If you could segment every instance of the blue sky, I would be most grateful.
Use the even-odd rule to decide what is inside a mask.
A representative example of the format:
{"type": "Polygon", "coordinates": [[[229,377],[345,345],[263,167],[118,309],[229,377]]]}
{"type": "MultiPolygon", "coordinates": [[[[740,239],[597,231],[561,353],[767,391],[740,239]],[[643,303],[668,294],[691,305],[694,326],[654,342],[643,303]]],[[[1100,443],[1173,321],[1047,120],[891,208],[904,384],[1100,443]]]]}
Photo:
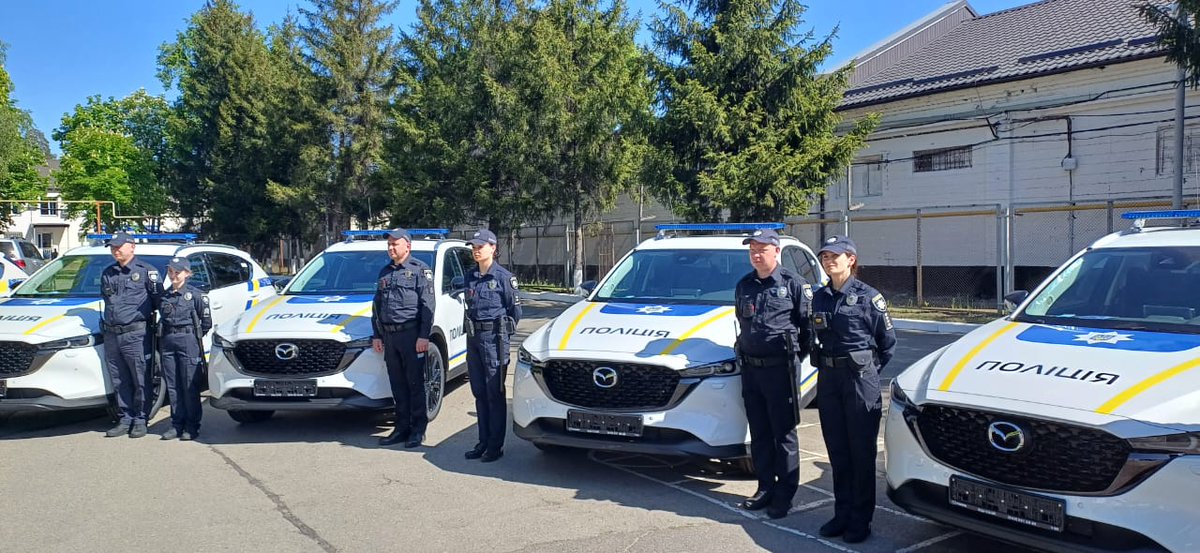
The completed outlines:
{"type": "MultiPolygon", "coordinates": [[[[14,81],[17,106],[32,112],[36,126],[48,136],[60,125],[62,115],[93,95],[123,97],[142,87],[154,95],[164,92],[155,75],[158,45],[171,41],[186,24],[187,18],[203,6],[204,0],[10,0],[0,10],[0,40],[8,45],[6,68],[14,81]]],[[[821,37],[840,24],[832,62],[841,62],[943,5],[949,0],[807,0],[806,24],[821,37]]],[[[243,10],[252,12],[261,27],[281,20],[287,12],[309,4],[292,0],[241,0],[243,10]]],[[[980,15],[1025,4],[1032,0],[968,0],[980,15]]],[[[403,0],[389,22],[405,30],[414,20],[415,0],[403,0]]],[[[640,12],[644,22],[658,11],[656,0],[628,0],[631,11],[640,12]]],[[[52,142],[52,149],[58,154],[58,145],[52,142]]]]}

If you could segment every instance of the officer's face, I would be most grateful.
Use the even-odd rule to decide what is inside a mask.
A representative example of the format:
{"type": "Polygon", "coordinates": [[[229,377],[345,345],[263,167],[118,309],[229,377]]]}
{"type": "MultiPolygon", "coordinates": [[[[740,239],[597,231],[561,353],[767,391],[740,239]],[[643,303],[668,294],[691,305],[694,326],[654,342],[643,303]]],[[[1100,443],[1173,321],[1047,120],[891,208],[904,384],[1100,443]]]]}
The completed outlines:
{"type": "Polygon", "coordinates": [[[853,264],[856,260],[855,254],[841,253],[836,253],[824,251],[819,254],[820,261],[826,273],[831,276],[847,274],[853,264]]]}
{"type": "Polygon", "coordinates": [[[474,260],[478,263],[491,259],[494,257],[496,246],[490,243],[486,243],[482,245],[472,245],[472,251],[474,260]]]}
{"type": "Polygon", "coordinates": [[[394,263],[398,264],[403,262],[409,255],[411,245],[409,241],[402,238],[398,239],[388,238],[388,254],[394,263]]]}
{"type": "Polygon", "coordinates": [[[186,270],[181,271],[173,268],[168,268],[167,273],[168,278],[173,286],[181,288],[185,283],[188,277],[190,277],[192,273],[186,270]]]}
{"type": "Polygon", "coordinates": [[[120,246],[110,246],[110,251],[115,260],[121,265],[125,265],[133,258],[135,246],[133,243],[126,243],[120,246]]]}
{"type": "Polygon", "coordinates": [[[768,244],[751,243],[749,251],[750,259],[752,265],[758,272],[768,273],[774,271],[778,261],[780,247],[768,244]]]}

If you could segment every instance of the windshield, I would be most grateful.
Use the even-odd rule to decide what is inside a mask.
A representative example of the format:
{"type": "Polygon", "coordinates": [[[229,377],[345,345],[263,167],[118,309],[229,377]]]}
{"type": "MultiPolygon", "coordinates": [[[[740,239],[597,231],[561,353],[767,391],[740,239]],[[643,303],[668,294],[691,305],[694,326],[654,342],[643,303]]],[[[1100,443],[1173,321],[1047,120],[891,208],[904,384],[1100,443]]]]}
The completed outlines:
{"type": "Polygon", "coordinates": [[[734,291],[737,281],[752,269],[746,250],[707,250],[686,249],[682,250],[637,250],[627,257],[613,270],[599,287],[595,301],[614,301],[672,303],[728,304],[734,303],[734,291]]]}
{"type": "Polygon", "coordinates": [[[1200,333],[1200,247],[1158,247],[1152,248],[1103,249],[1089,252],[1071,262],[1041,291],[1015,319],[1024,322],[1084,326],[1113,329],[1193,333],[1200,333]]]}
{"type": "MultiPolygon", "coordinates": [[[[111,255],[96,254],[62,256],[52,261],[19,286],[14,296],[19,297],[100,297],[100,279],[104,270],[115,262],[111,255]]],[[[146,256],[138,255],[136,258],[152,265],[165,275],[165,268],[170,259],[170,256],[146,256]]]]}
{"type": "MultiPolygon", "coordinates": [[[[383,267],[391,262],[387,252],[383,250],[360,251],[324,252],[302,269],[292,280],[284,294],[374,294],[379,273],[383,267]]],[[[433,267],[434,251],[411,251],[412,256],[433,267]]]]}

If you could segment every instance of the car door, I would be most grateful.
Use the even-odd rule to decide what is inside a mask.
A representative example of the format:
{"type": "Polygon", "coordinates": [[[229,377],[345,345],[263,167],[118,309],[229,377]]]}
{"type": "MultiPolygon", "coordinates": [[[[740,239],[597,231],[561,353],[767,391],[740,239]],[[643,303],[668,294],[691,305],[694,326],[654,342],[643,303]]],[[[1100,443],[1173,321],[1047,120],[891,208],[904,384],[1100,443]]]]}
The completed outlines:
{"type": "MultiPolygon", "coordinates": [[[[816,262],[803,248],[793,245],[789,245],[784,247],[781,253],[781,263],[787,269],[803,277],[811,285],[814,292],[824,283],[823,274],[818,274],[820,269],[816,262]]],[[[815,392],[815,379],[817,370],[810,356],[801,365],[799,392],[802,398],[811,397],[815,392]]]]}
{"type": "Polygon", "coordinates": [[[466,342],[465,327],[463,323],[465,316],[465,303],[462,294],[455,297],[450,294],[453,289],[452,283],[454,278],[465,276],[464,267],[461,261],[464,250],[469,258],[470,250],[462,247],[452,246],[442,251],[438,269],[441,275],[435,275],[437,281],[437,308],[439,321],[444,321],[449,340],[447,356],[449,360],[449,368],[465,362],[466,342]]]}
{"type": "Polygon", "coordinates": [[[248,261],[231,254],[210,251],[202,253],[210,282],[210,288],[208,293],[214,326],[231,319],[244,311],[251,296],[253,286],[250,282],[252,270],[248,261]]]}

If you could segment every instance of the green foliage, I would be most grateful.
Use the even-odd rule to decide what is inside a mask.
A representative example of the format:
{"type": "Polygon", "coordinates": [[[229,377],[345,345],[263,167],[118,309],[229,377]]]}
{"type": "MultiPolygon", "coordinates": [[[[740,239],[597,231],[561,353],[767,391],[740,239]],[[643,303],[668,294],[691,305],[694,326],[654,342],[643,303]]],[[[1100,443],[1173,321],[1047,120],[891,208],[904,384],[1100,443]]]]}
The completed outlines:
{"type": "Polygon", "coordinates": [[[1200,16],[1200,0],[1182,0],[1168,4],[1160,2],[1141,2],[1137,7],[1142,17],[1156,27],[1156,34],[1160,43],[1166,48],[1168,61],[1185,68],[1185,80],[1188,86],[1194,89],[1200,87],[1200,29],[1196,29],[1200,16]],[[1182,14],[1176,14],[1176,7],[1182,9],[1182,14]]]}
{"type": "MultiPolygon", "coordinates": [[[[0,41],[0,199],[11,200],[36,199],[45,196],[48,181],[38,173],[37,169],[46,163],[48,152],[44,136],[34,127],[30,113],[18,108],[11,96],[14,86],[5,68],[5,44],[0,41]]],[[[3,203],[0,207],[0,228],[6,228],[11,222],[12,206],[3,203]]]]}
{"type": "MultiPolygon", "coordinates": [[[[668,178],[657,181],[653,192],[682,216],[691,220],[719,220],[726,211],[730,220],[774,220],[807,212],[809,200],[823,192],[826,183],[844,170],[875,124],[873,117],[857,122],[849,132],[839,136],[834,132],[841,120],[835,110],[847,85],[849,68],[823,76],[817,68],[832,53],[831,35],[815,42],[812,34],[798,35],[804,9],[798,0],[703,0],[666,5],[667,15],[653,22],[652,29],[662,56],[655,68],[660,87],[661,117],[655,131],[654,143],[664,152],[668,178]]],[[[662,164],[647,169],[664,173],[662,164]]]]}

